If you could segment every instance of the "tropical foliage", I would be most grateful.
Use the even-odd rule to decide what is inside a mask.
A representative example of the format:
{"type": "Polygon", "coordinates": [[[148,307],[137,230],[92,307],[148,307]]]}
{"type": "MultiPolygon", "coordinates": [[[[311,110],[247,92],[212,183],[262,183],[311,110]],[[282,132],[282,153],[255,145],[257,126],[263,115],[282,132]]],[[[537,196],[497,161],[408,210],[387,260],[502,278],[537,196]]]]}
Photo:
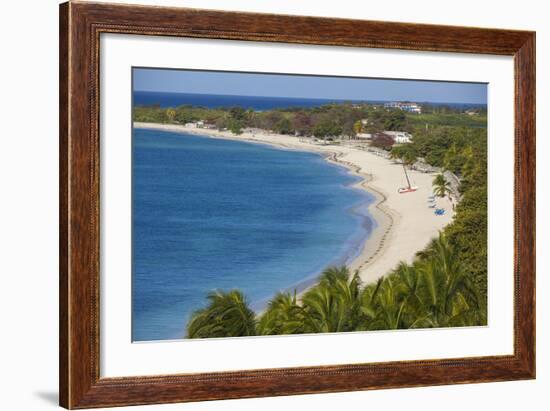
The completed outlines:
{"type": "Polygon", "coordinates": [[[330,103],[310,108],[292,107],[260,111],[238,107],[209,108],[187,105],[165,108],[158,106],[135,106],[133,116],[134,121],[144,122],[185,124],[191,122],[202,121],[221,130],[225,128],[237,134],[245,127],[271,130],[279,134],[310,136],[326,139],[341,137],[353,138],[360,133],[376,134],[385,130],[414,132],[424,127],[434,128],[446,126],[477,127],[483,128],[486,121],[486,113],[483,112],[476,116],[469,116],[460,108],[432,108],[426,105],[427,114],[412,114],[400,110],[386,109],[381,105],[363,103],[359,104],[345,103],[330,103]],[[363,124],[363,120],[369,120],[363,124]]]}
{"type": "Polygon", "coordinates": [[[259,335],[274,335],[419,328],[486,325],[486,312],[483,299],[472,279],[471,273],[467,271],[445,235],[441,234],[412,264],[401,263],[391,274],[370,285],[363,287],[357,273],[352,273],[345,267],[333,267],[324,271],[318,284],[307,291],[298,299],[295,293],[279,293],[269,303],[263,313],[255,315],[240,292],[234,291],[227,293],[216,292],[210,295],[208,306],[196,312],[187,327],[187,338],[208,338],[259,335]]]}
{"type": "MultiPolygon", "coordinates": [[[[339,138],[353,138],[360,133],[376,134],[386,130],[408,131],[414,136],[411,144],[398,144],[380,139],[375,141],[406,168],[420,159],[431,165],[450,171],[459,177],[461,198],[456,207],[453,221],[430,246],[420,252],[412,264],[402,263],[391,273],[373,284],[362,284],[358,276],[344,267],[332,268],[323,273],[318,284],[298,297],[293,293],[279,293],[269,303],[261,314],[254,313],[243,294],[237,290],[209,294],[206,306],[195,313],[187,326],[187,337],[194,338],[254,335],[290,334],[473,325],[486,324],[487,285],[487,111],[479,107],[472,115],[457,107],[423,105],[423,114],[413,114],[369,104],[341,103],[307,108],[293,107],[259,112],[239,107],[213,109],[191,106],[164,108],[158,106],[134,107],[134,121],[182,124],[201,120],[211,127],[229,130],[238,135],[246,127],[270,130],[279,133],[330,139],[339,138]]],[[[433,191],[438,197],[449,196],[450,187],[442,174],[434,178],[433,191]]]]}
{"type": "MultiPolygon", "coordinates": [[[[393,158],[404,160],[406,156],[414,159],[421,158],[428,164],[450,171],[460,178],[460,201],[456,206],[453,222],[444,229],[447,239],[453,246],[465,269],[470,275],[483,301],[487,301],[487,143],[486,114],[485,110],[479,110],[479,114],[475,116],[463,115],[469,118],[472,123],[467,123],[468,127],[447,125],[448,116],[456,116],[457,114],[446,111],[442,114],[436,110],[445,109],[434,107],[432,112],[428,112],[428,107],[423,105],[423,111],[430,113],[408,118],[412,124],[422,118],[425,123],[414,127],[412,143],[393,147],[390,154],[393,158]]],[[[433,189],[435,194],[441,196],[449,196],[450,186],[443,181],[443,176],[436,176],[433,189]]]]}
{"type": "Polygon", "coordinates": [[[451,187],[449,181],[445,178],[443,174],[440,173],[435,177],[432,186],[433,184],[433,191],[435,195],[442,198],[445,197],[451,193],[451,187]]]}
{"type": "Polygon", "coordinates": [[[250,308],[243,294],[236,290],[234,290],[226,293],[222,292],[216,292],[209,294],[208,299],[210,303],[208,307],[202,310],[197,311],[187,326],[187,333],[189,338],[223,337],[246,336],[256,335],[256,325],[255,314],[250,308]]]}

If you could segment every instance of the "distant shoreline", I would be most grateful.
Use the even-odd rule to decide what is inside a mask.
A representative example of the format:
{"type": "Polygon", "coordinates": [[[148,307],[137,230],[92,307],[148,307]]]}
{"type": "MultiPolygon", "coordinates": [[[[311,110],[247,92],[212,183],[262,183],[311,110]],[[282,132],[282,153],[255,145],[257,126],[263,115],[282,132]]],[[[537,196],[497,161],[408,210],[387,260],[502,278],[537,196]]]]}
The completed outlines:
{"type": "MultiPolygon", "coordinates": [[[[427,174],[411,171],[411,177],[419,187],[418,192],[407,194],[397,194],[397,188],[402,182],[402,166],[363,150],[351,147],[336,145],[318,145],[293,136],[275,134],[264,131],[244,132],[240,135],[235,135],[228,131],[188,127],[183,125],[133,122],[134,128],[152,129],[239,141],[266,144],[278,148],[319,153],[329,162],[346,168],[352,174],[362,179],[353,186],[375,196],[375,200],[369,207],[370,214],[376,220],[377,226],[363,244],[361,251],[347,266],[353,271],[357,270],[364,283],[371,283],[389,273],[401,261],[412,262],[416,253],[424,248],[439,231],[452,220],[451,205],[445,198],[440,200],[442,206],[450,211],[444,216],[435,217],[426,204],[426,198],[431,192],[431,181],[433,177],[427,174]]],[[[317,282],[314,282],[300,292],[302,293],[317,282]]]]}
{"type": "MultiPolygon", "coordinates": [[[[156,96],[161,95],[184,96],[188,96],[194,99],[208,97],[214,97],[218,99],[243,99],[271,101],[285,101],[284,105],[271,108],[259,108],[251,107],[255,110],[269,110],[274,108],[293,107],[310,107],[310,105],[300,105],[300,102],[308,101],[318,104],[344,104],[348,103],[355,104],[384,104],[396,101],[395,99],[374,99],[370,100],[360,99],[314,97],[314,98],[303,96],[290,97],[284,96],[266,96],[248,95],[226,94],[195,93],[175,92],[169,92],[165,91],[161,92],[141,90],[134,90],[136,96],[142,96],[151,95],[156,96]]],[[[416,101],[419,104],[437,106],[486,108],[488,103],[462,102],[422,101],[416,101]]],[[[196,104],[190,101],[179,101],[166,104],[160,103],[161,108],[175,107],[188,104],[200,106],[200,103],[196,104]]],[[[146,106],[154,104],[159,104],[158,98],[153,101],[140,102],[138,97],[136,106],[146,106]]],[[[211,105],[206,105],[207,108],[227,107],[228,104],[211,105]]],[[[398,99],[397,101],[403,101],[398,99]]]]}

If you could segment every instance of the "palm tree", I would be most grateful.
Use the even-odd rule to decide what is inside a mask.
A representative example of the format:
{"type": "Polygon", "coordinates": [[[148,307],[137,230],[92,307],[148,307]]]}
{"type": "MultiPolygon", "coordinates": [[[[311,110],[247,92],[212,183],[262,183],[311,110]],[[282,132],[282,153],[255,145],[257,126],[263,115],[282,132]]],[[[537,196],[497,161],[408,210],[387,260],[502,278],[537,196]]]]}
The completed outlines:
{"type": "Polygon", "coordinates": [[[420,268],[420,286],[417,293],[419,300],[430,315],[424,321],[428,323],[433,327],[444,327],[466,325],[479,325],[484,323],[484,311],[480,304],[481,300],[469,276],[464,270],[458,255],[442,233],[434,243],[433,257],[423,263],[420,268]]]}
{"type": "Polygon", "coordinates": [[[331,267],[322,273],[318,284],[305,293],[300,302],[295,293],[279,293],[270,302],[266,310],[257,321],[254,313],[249,307],[242,293],[238,291],[210,293],[208,306],[195,312],[187,327],[188,338],[205,338],[239,336],[337,332],[371,330],[486,325],[486,310],[485,303],[455,250],[444,234],[440,234],[412,264],[401,262],[391,274],[363,288],[357,271],[352,275],[347,267],[331,267]]]}
{"type": "Polygon", "coordinates": [[[354,136],[358,136],[356,135],[359,134],[363,132],[363,124],[361,120],[357,120],[353,125],[353,128],[354,136]]]}
{"type": "Polygon", "coordinates": [[[365,330],[374,329],[373,325],[377,315],[377,303],[378,293],[384,281],[384,278],[380,278],[375,284],[368,285],[362,290],[361,297],[361,304],[360,311],[363,317],[363,321],[360,325],[360,330],[365,330]]]}
{"type": "Polygon", "coordinates": [[[176,111],[173,109],[170,108],[166,110],[166,115],[169,123],[173,123],[176,116],[176,111]]]}
{"type": "Polygon", "coordinates": [[[410,265],[402,261],[394,271],[394,275],[399,279],[401,287],[402,297],[405,304],[403,312],[400,319],[402,328],[412,328],[429,327],[429,323],[426,321],[429,315],[424,304],[420,298],[421,292],[420,269],[420,264],[418,261],[410,265]]]}
{"type": "Polygon", "coordinates": [[[311,332],[315,333],[324,332],[333,332],[352,331],[357,327],[360,321],[360,280],[357,271],[350,280],[350,273],[347,267],[333,267],[324,271],[320,278],[320,283],[307,292],[302,299],[302,304],[304,312],[304,320],[305,332],[311,332]]]}
{"type": "Polygon", "coordinates": [[[407,301],[406,296],[406,291],[398,277],[389,276],[382,281],[377,294],[376,303],[376,314],[375,318],[370,325],[370,329],[387,330],[403,328],[409,328],[404,325],[402,320],[407,301]]]}
{"type": "Polygon", "coordinates": [[[410,150],[406,150],[408,151],[405,151],[402,157],[403,167],[407,182],[409,189],[411,186],[411,184],[408,176],[406,170],[406,166],[410,167],[416,162],[417,158],[415,154],[415,153],[410,150]]]}
{"type": "Polygon", "coordinates": [[[439,197],[443,198],[450,194],[452,192],[450,183],[447,181],[442,173],[439,173],[434,179],[432,185],[434,188],[433,190],[435,195],[439,197]]]}
{"type": "Polygon", "coordinates": [[[293,295],[289,293],[279,293],[270,301],[266,310],[262,315],[257,325],[258,334],[265,335],[299,334],[304,332],[304,317],[302,307],[298,304],[295,291],[293,295]]]}
{"type": "Polygon", "coordinates": [[[402,158],[404,166],[405,165],[410,166],[414,164],[416,162],[417,158],[415,153],[411,150],[406,150],[403,154],[402,158]]]}
{"type": "Polygon", "coordinates": [[[368,286],[363,290],[361,310],[368,321],[360,329],[372,330],[458,326],[471,325],[481,325],[486,323],[485,310],[481,305],[482,301],[468,274],[464,270],[458,255],[442,233],[438,238],[434,239],[421,258],[410,265],[402,262],[397,267],[389,276],[379,280],[377,284],[368,286]]]}
{"type": "Polygon", "coordinates": [[[415,152],[409,147],[402,146],[398,147],[393,147],[390,153],[390,158],[396,160],[400,160],[403,167],[404,172],[407,182],[408,187],[412,187],[407,172],[406,168],[411,166],[417,161],[417,157],[415,152]]]}
{"type": "Polygon", "coordinates": [[[255,314],[249,307],[244,295],[238,289],[227,292],[218,291],[210,293],[207,298],[210,302],[208,306],[195,312],[187,326],[187,338],[207,338],[224,337],[247,336],[256,335],[256,325],[255,314]]]}
{"type": "Polygon", "coordinates": [[[393,161],[397,162],[397,160],[401,161],[402,154],[403,153],[395,148],[397,147],[393,147],[389,154],[390,159],[395,160],[393,161]]]}
{"type": "Polygon", "coordinates": [[[409,265],[402,261],[389,276],[379,279],[376,284],[366,287],[363,291],[362,310],[368,317],[367,330],[376,330],[399,329],[416,328],[427,324],[423,320],[427,314],[417,294],[420,287],[419,277],[416,265],[409,265]]]}

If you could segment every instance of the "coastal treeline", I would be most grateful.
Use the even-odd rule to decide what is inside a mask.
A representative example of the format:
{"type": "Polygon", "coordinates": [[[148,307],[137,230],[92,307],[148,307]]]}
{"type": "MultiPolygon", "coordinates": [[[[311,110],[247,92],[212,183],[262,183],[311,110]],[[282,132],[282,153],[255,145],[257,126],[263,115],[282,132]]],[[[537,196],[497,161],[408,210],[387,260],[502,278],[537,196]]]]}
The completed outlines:
{"type": "MultiPolygon", "coordinates": [[[[239,134],[245,128],[255,128],[286,134],[331,139],[355,138],[360,133],[374,134],[385,130],[410,132],[413,136],[412,143],[395,145],[392,141],[383,141],[383,136],[368,143],[388,151],[392,158],[402,161],[406,167],[412,167],[418,160],[451,172],[459,178],[459,198],[453,198],[455,213],[453,220],[428,247],[419,252],[411,264],[401,263],[373,284],[362,284],[358,275],[343,267],[332,267],[323,272],[317,284],[298,297],[295,292],[278,293],[260,315],[252,310],[246,297],[240,290],[216,291],[208,296],[205,306],[194,313],[186,328],[187,338],[207,338],[258,335],[289,334],[486,325],[487,320],[487,114],[485,109],[467,112],[459,108],[423,105],[423,114],[417,114],[370,105],[329,104],[318,107],[277,109],[260,112],[239,107],[214,109],[191,106],[164,108],[156,106],[134,108],[134,121],[183,124],[200,121],[211,127],[239,134]]],[[[441,173],[434,180],[434,195],[443,197],[452,195],[448,182],[441,173]]]]}
{"type": "Polygon", "coordinates": [[[412,143],[393,147],[391,151],[392,156],[400,159],[411,164],[418,158],[422,158],[429,164],[452,172],[460,178],[460,200],[456,206],[456,213],[452,223],[445,228],[444,232],[467,272],[469,272],[482,298],[486,301],[487,297],[487,162],[487,133],[485,128],[475,128],[440,126],[435,126],[426,130],[419,130],[414,136],[412,143]]]}
{"type": "Polygon", "coordinates": [[[295,107],[257,111],[240,107],[208,108],[189,105],[165,108],[158,106],[138,106],[134,108],[133,119],[138,122],[185,124],[201,121],[208,127],[220,130],[229,130],[238,135],[246,128],[254,128],[271,131],[278,134],[295,135],[325,139],[346,138],[355,138],[358,134],[365,133],[375,134],[382,131],[399,131],[416,132],[421,128],[441,126],[482,127],[486,124],[486,112],[481,109],[473,115],[468,115],[463,109],[447,107],[443,112],[429,111],[425,114],[408,113],[398,109],[386,109],[381,105],[342,103],[333,103],[309,108],[295,107]]]}
{"type": "Polygon", "coordinates": [[[345,267],[333,267],[323,271],[318,283],[298,299],[295,293],[279,293],[271,300],[262,314],[255,314],[242,292],[238,290],[212,292],[208,297],[209,305],[195,312],[187,327],[187,338],[207,338],[264,335],[274,335],[337,332],[467,326],[486,324],[486,311],[482,297],[446,236],[442,234],[426,249],[422,258],[418,258],[412,265],[402,263],[390,274],[380,279],[376,283],[363,286],[357,273],[352,273],[345,267]]]}

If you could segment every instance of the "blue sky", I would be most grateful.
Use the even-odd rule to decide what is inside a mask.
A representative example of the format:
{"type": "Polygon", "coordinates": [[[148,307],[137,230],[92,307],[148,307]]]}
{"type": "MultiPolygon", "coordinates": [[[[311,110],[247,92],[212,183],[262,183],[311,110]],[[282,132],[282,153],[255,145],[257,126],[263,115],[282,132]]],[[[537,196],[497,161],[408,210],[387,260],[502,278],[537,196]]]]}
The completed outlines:
{"type": "Polygon", "coordinates": [[[237,95],[300,98],[311,98],[353,100],[390,100],[403,101],[487,104],[487,85],[480,83],[466,83],[431,81],[395,80],[334,77],[284,75],[231,72],[176,70],[135,68],[133,74],[134,91],[147,91],[185,93],[237,95]]]}

